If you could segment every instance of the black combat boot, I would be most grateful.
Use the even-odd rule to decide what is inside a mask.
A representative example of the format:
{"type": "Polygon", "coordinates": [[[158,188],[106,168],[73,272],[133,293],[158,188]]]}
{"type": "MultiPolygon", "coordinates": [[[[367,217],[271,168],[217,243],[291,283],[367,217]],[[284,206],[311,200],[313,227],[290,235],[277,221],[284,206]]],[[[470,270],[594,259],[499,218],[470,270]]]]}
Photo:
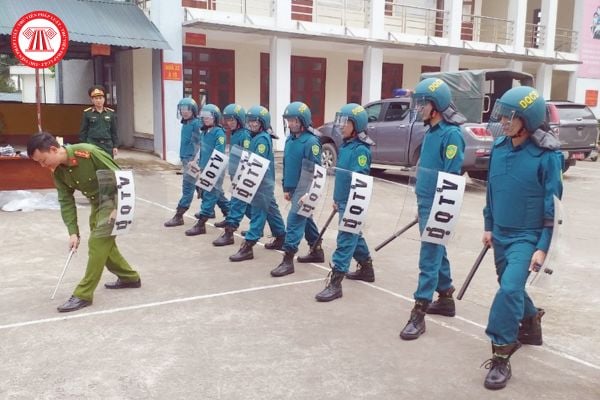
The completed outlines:
{"type": "Polygon", "coordinates": [[[426,331],[425,316],[429,303],[428,301],[420,300],[416,300],[413,308],[408,322],[402,331],[401,330],[400,337],[404,340],[412,340],[416,339],[426,331]]]}
{"type": "Polygon", "coordinates": [[[217,239],[212,242],[213,245],[218,247],[223,246],[231,245],[234,244],[234,236],[233,234],[235,230],[236,229],[230,226],[225,226],[225,229],[223,233],[217,239]]]}
{"type": "Polygon", "coordinates": [[[328,302],[337,299],[343,296],[341,283],[345,275],[345,272],[338,271],[332,268],[326,287],[314,297],[319,302],[328,302]]]}
{"type": "Polygon", "coordinates": [[[434,314],[446,316],[451,317],[455,317],[455,304],[454,300],[452,296],[455,290],[455,288],[451,286],[450,288],[444,291],[438,292],[438,299],[429,305],[427,309],[427,314],[434,314]]]}
{"type": "Polygon", "coordinates": [[[225,228],[227,224],[226,219],[226,218],[228,215],[228,210],[225,210],[221,209],[224,219],[221,221],[214,223],[214,226],[217,228],[225,228]]]}
{"type": "Polygon", "coordinates": [[[169,220],[163,224],[166,227],[173,227],[183,225],[184,223],[183,215],[187,210],[189,208],[177,207],[175,215],[169,220]]]}
{"type": "Polygon", "coordinates": [[[374,271],[371,257],[363,261],[358,261],[357,268],[355,272],[350,272],[346,274],[346,278],[353,280],[360,280],[368,282],[374,282],[375,280],[374,271]]]}
{"type": "Polygon", "coordinates": [[[281,250],[283,245],[285,241],[285,234],[284,234],[280,236],[276,236],[270,243],[265,244],[265,249],[274,250],[281,250]]]}
{"type": "Polygon", "coordinates": [[[538,312],[533,316],[525,318],[521,321],[519,328],[518,337],[519,342],[523,344],[534,345],[542,345],[543,342],[542,337],[542,333],[541,320],[545,312],[542,308],[537,308],[538,312]]]}
{"type": "Polygon", "coordinates": [[[245,240],[242,244],[240,248],[237,253],[229,257],[230,261],[235,262],[243,261],[253,259],[253,252],[252,247],[257,243],[254,241],[249,241],[245,240]]]}
{"type": "Polygon", "coordinates": [[[297,257],[297,261],[301,263],[322,263],[325,259],[323,250],[321,246],[321,240],[317,244],[311,245],[310,252],[306,255],[297,257]]]}
{"type": "Polygon", "coordinates": [[[519,342],[505,345],[497,345],[492,343],[493,357],[482,364],[485,368],[489,370],[484,382],[484,386],[488,389],[493,390],[503,389],[512,375],[510,362],[509,360],[512,354],[522,345],[519,342]]]}
{"type": "Polygon", "coordinates": [[[205,224],[208,218],[204,216],[200,216],[195,225],[191,228],[185,231],[185,235],[188,236],[193,236],[203,234],[207,233],[206,232],[205,224]]]}
{"type": "Polygon", "coordinates": [[[271,276],[276,277],[280,277],[294,273],[294,258],[295,252],[289,251],[285,251],[282,262],[274,269],[270,272],[271,276]]]}

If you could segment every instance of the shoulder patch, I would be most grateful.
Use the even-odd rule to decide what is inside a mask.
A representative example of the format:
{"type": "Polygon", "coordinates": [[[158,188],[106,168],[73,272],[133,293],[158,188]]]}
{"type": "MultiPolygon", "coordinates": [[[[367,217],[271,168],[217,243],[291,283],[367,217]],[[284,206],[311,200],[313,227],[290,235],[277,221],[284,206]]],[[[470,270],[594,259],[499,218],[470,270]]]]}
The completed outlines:
{"type": "Polygon", "coordinates": [[[258,153],[263,154],[266,152],[266,145],[261,143],[261,144],[258,145],[257,148],[258,153]]]}
{"type": "Polygon", "coordinates": [[[88,151],[80,150],[76,150],[75,152],[74,150],[74,155],[78,157],[83,158],[89,159],[91,157],[91,153],[88,151]]]}
{"type": "Polygon", "coordinates": [[[319,154],[320,150],[320,149],[319,145],[315,144],[313,145],[312,146],[312,151],[313,155],[317,156],[319,154]]]}
{"type": "Polygon", "coordinates": [[[456,156],[458,149],[456,145],[451,144],[446,147],[446,152],[445,152],[447,160],[448,159],[452,159],[456,156]]]}
{"type": "Polygon", "coordinates": [[[93,107],[89,107],[85,109],[84,108],[84,112],[90,111],[92,108],[93,107]]]}
{"type": "Polygon", "coordinates": [[[362,154],[358,156],[357,161],[359,166],[361,167],[365,167],[367,163],[367,156],[363,154],[362,154]]]}
{"type": "Polygon", "coordinates": [[[219,145],[220,144],[224,144],[225,142],[225,137],[222,136],[218,138],[219,145]]]}
{"type": "Polygon", "coordinates": [[[244,139],[242,143],[242,147],[245,149],[248,149],[250,145],[250,140],[248,139],[244,139]]]}

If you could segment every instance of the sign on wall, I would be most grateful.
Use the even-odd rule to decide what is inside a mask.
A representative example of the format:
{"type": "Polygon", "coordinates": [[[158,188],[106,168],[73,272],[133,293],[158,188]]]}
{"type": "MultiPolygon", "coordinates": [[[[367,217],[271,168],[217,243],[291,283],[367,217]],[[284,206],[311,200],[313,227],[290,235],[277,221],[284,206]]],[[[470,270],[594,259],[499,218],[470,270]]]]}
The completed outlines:
{"type": "Polygon", "coordinates": [[[581,25],[581,29],[579,33],[580,52],[579,56],[583,63],[579,66],[578,73],[578,78],[600,78],[600,0],[584,0],[583,15],[581,25]]]}

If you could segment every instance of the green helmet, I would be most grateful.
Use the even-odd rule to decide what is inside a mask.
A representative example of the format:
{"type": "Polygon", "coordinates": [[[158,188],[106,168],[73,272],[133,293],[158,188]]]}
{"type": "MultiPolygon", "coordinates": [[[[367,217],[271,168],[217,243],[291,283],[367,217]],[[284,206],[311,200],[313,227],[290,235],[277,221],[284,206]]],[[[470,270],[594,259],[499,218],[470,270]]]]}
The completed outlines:
{"type": "Polygon", "coordinates": [[[241,127],[245,126],[246,120],[246,113],[245,109],[241,106],[233,103],[226,106],[223,111],[223,118],[235,118],[241,127]]]}
{"type": "Polygon", "coordinates": [[[355,131],[359,133],[365,131],[368,123],[368,115],[365,109],[361,105],[354,103],[350,103],[341,107],[340,111],[337,113],[336,118],[335,124],[341,127],[349,120],[353,122],[355,131]]]}
{"type": "Polygon", "coordinates": [[[192,112],[194,117],[197,117],[198,113],[198,108],[197,104],[192,98],[186,97],[187,98],[182,98],[179,102],[177,106],[178,116],[181,117],[181,110],[184,109],[190,109],[192,112]]]}
{"type": "Polygon", "coordinates": [[[437,111],[442,112],[448,108],[451,104],[452,100],[451,92],[449,86],[445,82],[438,78],[428,78],[423,80],[416,86],[412,95],[411,109],[417,109],[424,104],[423,103],[428,101],[433,103],[437,111]]]}
{"type": "Polygon", "coordinates": [[[303,102],[296,101],[289,104],[286,108],[283,115],[283,119],[292,118],[298,118],[302,125],[306,128],[310,127],[312,124],[312,117],[310,108],[303,102]]]}
{"type": "Polygon", "coordinates": [[[200,114],[201,118],[207,117],[211,117],[211,115],[214,119],[214,123],[219,125],[221,117],[221,112],[218,106],[217,106],[213,104],[207,104],[202,107],[200,114]]]}
{"type": "Polygon", "coordinates": [[[511,121],[514,116],[521,118],[527,131],[532,133],[544,124],[546,116],[546,102],[540,95],[536,89],[528,86],[520,86],[508,90],[501,98],[497,100],[490,116],[490,122],[498,122],[505,118],[511,121]]]}
{"type": "Polygon", "coordinates": [[[262,125],[263,130],[265,131],[271,127],[271,117],[268,109],[260,105],[256,105],[249,108],[246,114],[246,121],[254,121],[258,120],[262,125]]]}

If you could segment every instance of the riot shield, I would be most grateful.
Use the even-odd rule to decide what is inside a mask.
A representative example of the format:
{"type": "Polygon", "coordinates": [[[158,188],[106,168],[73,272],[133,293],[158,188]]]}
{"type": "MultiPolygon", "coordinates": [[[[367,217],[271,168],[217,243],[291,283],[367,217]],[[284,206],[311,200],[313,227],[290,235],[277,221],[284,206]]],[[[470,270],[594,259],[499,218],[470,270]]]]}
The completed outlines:
{"type": "Polygon", "coordinates": [[[129,170],[119,170],[115,171],[107,170],[98,170],[96,173],[99,187],[98,198],[98,202],[95,221],[95,226],[90,234],[94,237],[102,237],[122,235],[130,232],[134,217],[135,211],[135,188],[133,175],[133,171],[129,170]]]}
{"type": "Polygon", "coordinates": [[[560,259],[563,225],[564,212],[561,200],[554,196],[554,214],[553,231],[549,249],[543,264],[532,271],[528,280],[528,286],[533,286],[543,288],[547,287],[551,281],[550,277],[554,276],[557,267],[561,264],[560,259]]]}
{"type": "Polygon", "coordinates": [[[307,159],[303,159],[302,164],[300,177],[292,198],[290,212],[296,213],[307,218],[312,217],[316,210],[320,210],[324,201],[324,194],[326,194],[327,180],[327,169],[307,159]]]}
{"type": "Polygon", "coordinates": [[[184,166],[184,180],[195,185],[201,192],[212,192],[219,196],[223,193],[223,186],[225,173],[228,168],[228,161],[229,157],[225,154],[215,149],[214,149],[204,169],[201,169],[198,164],[198,160],[197,156],[191,161],[184,166]]]}
{"type": "Polygon", "coordinates": [[[269,209],[271,202],[274,197],[275,184],[273,176],[269,172],[271,161],[256,154],[243,149],[236,145],[231,150],[229,171],[235,170],[235,173],[231,180],[232,198],[236,198],[252,206],[265,210],[269,209]]]}

